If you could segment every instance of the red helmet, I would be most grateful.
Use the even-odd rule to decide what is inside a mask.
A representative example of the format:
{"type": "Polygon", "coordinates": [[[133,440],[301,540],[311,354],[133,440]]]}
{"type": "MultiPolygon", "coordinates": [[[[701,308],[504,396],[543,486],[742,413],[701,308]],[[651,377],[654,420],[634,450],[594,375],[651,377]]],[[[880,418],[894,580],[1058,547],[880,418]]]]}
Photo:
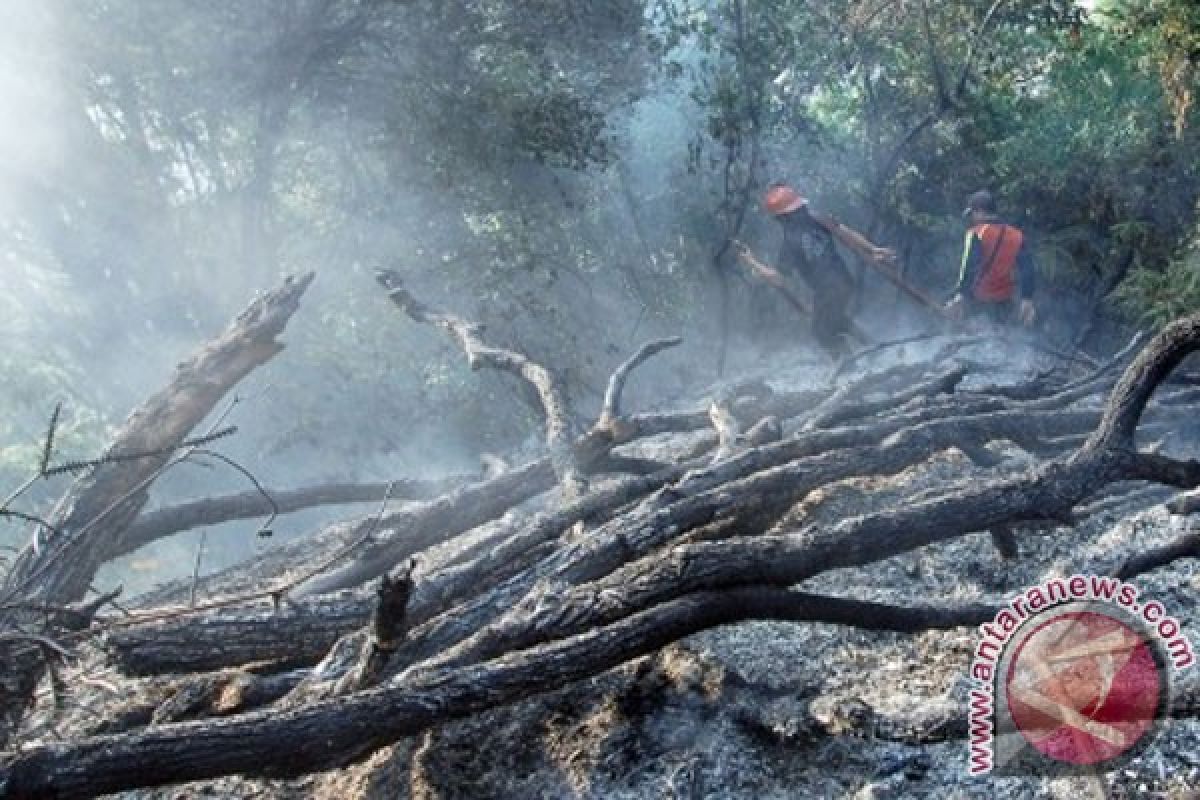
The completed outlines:
{"type": "Polygon", "coordinates": [[[778,216],[791,213],[807,205],[807,200],[794,189],[786,185],[776,184],[768,189],[763,200],[764,210],[773,215],[778,216]]]}

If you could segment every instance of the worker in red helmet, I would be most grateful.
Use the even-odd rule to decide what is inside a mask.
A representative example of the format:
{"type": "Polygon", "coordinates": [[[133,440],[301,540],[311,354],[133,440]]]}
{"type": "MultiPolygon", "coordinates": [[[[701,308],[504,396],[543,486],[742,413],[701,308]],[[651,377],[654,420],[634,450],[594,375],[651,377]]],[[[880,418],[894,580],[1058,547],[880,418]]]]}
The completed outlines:
{"type": "Polygon", "coordinates": [[[968,315],[1002,325],[1019,321],[1027,327],[1032,325],[1037,317],[1033,299],[1036,271],[1030,247],[1024,233],[1017,227],[1003,222],[997,214],[994,197],[989,191],[981,190],[969,196],[963,215],[969,225],[963,251],[959,281],[954,295],[946,309],[958,319],[968,315]]]}
{"type": "MultiPolygon", "coordinates": [[[[819,345],[835,359],[846,353],[848,339],[854,329],[850,309],[858,284],[836,249],[835,239],[864,258],[879,264],[891,266],[897,258],[893,250],[876,246],[859,233],[828,216],[813,213],[806,199],[792,187],[779,183],[769,186],[763,200],[764,209],[781,224],[784,240],[776,263],[783,269],[801,277],[813,294],[812,334],[819,345]]],[[[781,277],[776,273],[767,280],[782,281],[781,277]]]]}

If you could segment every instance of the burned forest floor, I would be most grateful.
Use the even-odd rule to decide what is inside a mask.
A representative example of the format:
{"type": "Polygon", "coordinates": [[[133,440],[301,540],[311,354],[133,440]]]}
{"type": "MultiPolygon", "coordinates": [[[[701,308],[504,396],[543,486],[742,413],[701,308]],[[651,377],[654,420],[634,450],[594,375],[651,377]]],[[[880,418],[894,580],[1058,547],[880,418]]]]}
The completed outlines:
{"type": "MultiPolygon", "coordinates": [[[[632,370],[678,340],[652,341],[614,371],[599,419],[581,434],[549,370],[482,341],[478,327],[422,305],[384,274],[379,281],[409,318],[450,334],[473,364],[520,374],[546,417],[546,457],[496,466],[461,482],[385,486],[383,508],[364,504],[382,488],[341,486],[275,495],[274,511],[322,502],[358,504],[362,513],[229,569],[176,581],[112,607],[88,588],[99,566],[187,525],[261,515],[261,498],[211,498],[197,508],[132,510],[100,540],[93,513],[72,533],[71,509],[99,502],[103,518],[157,475],[114,459],[93,467],[55,518],[54,536],[36,541],[8,577],[7,589],[61,610],[59,617],[10,616],[8,640],[27,644],[0,654],[30,677],[0,688],[31,693],[0,763],[0,797],[50,796],[360,798],[949,798],[1188,797],[1200,783],[1200,681],[1195,668],[1181,672],[1175,689],[1182,701],[1149,748],[1108,775],[1074,777],[968,776],[967,719],[970,663],[981,621],[1025,587],[1075,574],[1123,575],[1180,621],[1192,645],[1200,641],[1194,523],[1200,474],[1200,383],[1191,353],[1200,346],[1200,318],[1190,318],[1101,360],[988,337],[940,334],[864,352],[832,368],[803,351],[779,352],[665,407],[623,411],[620,394],[632,370]],[[96,600],[81,624],[67,625],[84,600],[96,600]],[[94,551],[53,560],[91,537],[94,551]],[[107,470],[122,479],[116,488],[96,486],[107,470]]],[[[178,442],[206,415],[189,378],[172,385],[151,408],[174,421],[178,442]]],[[[233,344],[269,314],[247,313],[216,348],[230,384],[250,369],[233,344]]],[[[285,316],[264,327],[268,342],[281,330],[285,316]]],[[[654,380],[650,365],[635,380],[654,380]]]]}
{"type": "MultiPolygon", "coordinates": [[[[210,788],[212,795],[441,800],[468,798],[754,798],[1013,798],[1194,798],[1200,788],[1200,718],[1170,719],[1148,754],[1102,777],[969,777],[965,720],[969,663],[979,635],[971,628],[910,634],[856,630],[836,625],[750,621],[697,634],[664,650],[547,697],[444,726],[379,752],[364,766],[291,784],[221,783],[210,788]]],[[[1006,560],[982,532],[873,565],[817,577],[805,585],[815,591],[895,604],[927,598],[1000,604],[1024,587],[1080,572],[1108,574],[1137,552],[1172,541],[1193,523],[1164,509],[1171,490],[1133,483],[1097,503],[1082,525],[1021,537],[1019,557],[1006,560]]],[[[952,447],[925,464],[894,476],[853,479],[814,492],[793,508],[789,522],[834,522],[945,482],[969,481],[986,473],[952,447]]],[[[1186,559],[1135,579],[1146,596],[1160,599],[1184,625],[1189,641],[1200,642],[1200,571],[1186,559]]],[[[788,370],[783,356],[770,372],[792,383],[778,387],[796,389],[816,383],[821,369],[788,370]]],[[[1199,429],[1171,442],[1180,455],[1200,455],[1199,429]]],[[[1006,467],[1017,468],[1025,455],[1015,448],[996,448],[1006,467]]],[[[1179,691],[1200,687],[1200,676],[1193,668],[1179,691]]]]}

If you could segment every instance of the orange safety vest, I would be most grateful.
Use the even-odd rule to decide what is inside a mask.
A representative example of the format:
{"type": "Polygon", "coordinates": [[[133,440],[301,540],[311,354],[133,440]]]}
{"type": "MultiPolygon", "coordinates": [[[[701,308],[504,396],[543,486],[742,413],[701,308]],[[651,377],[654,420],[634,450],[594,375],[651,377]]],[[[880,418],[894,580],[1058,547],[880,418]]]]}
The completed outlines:
{"type": "Polygon", "coordinates": [[[971,227],[967,236],[976,236],[980,241],[981,272],[977,275],[972,291],[975,299],[984,302],[1004,302],[1012,299],[1016,285],[1016,275],[1017,257],[1023,243],[1024,235],[1018,228],[998,222],[985,222],[971,227]]]}

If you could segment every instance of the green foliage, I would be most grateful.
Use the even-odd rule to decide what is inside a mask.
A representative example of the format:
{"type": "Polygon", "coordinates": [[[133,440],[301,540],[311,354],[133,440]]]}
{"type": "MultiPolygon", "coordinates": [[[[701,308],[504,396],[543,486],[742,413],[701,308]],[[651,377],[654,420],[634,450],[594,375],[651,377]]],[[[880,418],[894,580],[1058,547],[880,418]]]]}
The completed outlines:
{"type": "Polygon", "coordinates": [[[1116,298],[1122,310],[1142,324],[1160,327],[1184,315],[1200,311],[1200,228],[1198,228],[1187,246],[1162,269],[1139,268],[1134,270],[1116,292],[1116,298]]]}
{"type": "MultiPolygon", "coordinates": [[[[23,346],[0,353],[0,374],[6,377],[0,384],[0,406],[4,411],[0,421],[0,497],[36,475],[43,460],[48,421],[58,401],[65,403],[55,426],[52,463],[79,458],[91,458],[104,449],[112,429],[91,398],[82,395],[78,388],[88,383],[81,371],[61,366],[45,354],[28,353],[23,346]]],[[[18,506],[18,510],[37,511],[62,488],[62,479],[37,483],[18,506]]],[[[24,523],[12,520],[0,520],[0,544],[19,541],[24,523]]]]}
{"type": "Polygon", "coordinates": [[[1200,260],[1193,258],[1171,261],[1164,270],[1139,269],[1134,271],[1120,288],[1116,296],[1123,309],[1141,322],[1160,327],[1181,316],[1200,310],[1200,260]]]}
{"type": "Polygon", "coordinates": [[[1097,10],[1116,32],[1128,39],[1145,43],[1150,49],[1150,61],[1156,65],[1177,138],[1182,138],[1194,111],[1196,85],[1200,77],[1200,7],[1190,0],[1151,0],[1139,2],[1124,0],[1110,0],[1097,10]]]}
{"type": "Polygon", "coordinates": [[[54,158],[9,158],[14,187],[1,227],[17,286],[0,301],[7,332],[34,344],[15,354],[6,457],[18,472],[36,455],[39,428],[55,397],[69,397],[64,447],[81,446],[161,379],[174,361],[282,272],[317,267],[321,276],[289,332],[289,351],[269,370],[277,428],[254,445],[264,453],[298,452],[291,445],[319,446],[334,465],[404,448],[408,417],[464,432],[465,448],[518,441],[536,421],[512,400],[511,383],[471,374],[436,333],[419,333],[378,295],[368,269],[377,264],[400,267],[422,298],[488,325],[492,338],[570,372],[577,401],[594,401],[608,368],[645,337],[714,318],[713,285],[728,277],[713,257],[732,234],[768,242],[755,200],[767,181],[793,180],[826,209],[930,264],[916,279],[941,287],[955,269],[928,256],[958,247],[962,197],[985,184],[1000,194],[1004,211],[1034,233],[1049,282],[1084,292],[1135,264],[1121,298],[1139,314],[1170,315],[1189,302],[1196,256],[1177,254],[1195,223],[1200,142],[1193,120],[1199,12],[1189,0],[1112,1],[1088,15],[1067,0],[650,0],[445,0],[278,0],[115,4],[104,0],[54,0],[36,7],[54,21],[57,49],[19,41],[29,74],[57,76],[54,158]],[[398,421],[384,433],[361,425],[362,418],[398,421]],[[137,362],[136,377],[114,367],[137,362]]]}
{"type": "Polygon", "coordinates": [[[718,145],[739,129],[757,131],[767,162],[761,181],[784,178],[801,184],[825,206],[869,209],[867,228],[887,231],[886,238],[929,251],[959,238],[958,212],[966,194],[986,185],[999,195],[1005,213],[1034,233],[1047,282],[1087,294],[1093,284],[1116,272],[1131,247],[1139,265],[1165,264],[1190,226],[1200,181],[1194,168],[1200,148],[1186,125],[1195,79],[1197,6],[1184,0],[1110,4],[1089,17],[1077,4],[1062,2],[903,2],[880,4],[839,0],[814,3],[702,3],[717,32],[700,31],[693,17],[661,15],[677,41],[698,36],[700,52],[717,51],[708,91],[694,95],[709,114],[708,135],[718,145]],[[722,79],[722,64],[734,64],[740,84],[722,79]],[[751,47],[739,46],[738,30],[753,31],[751,47]],[[728,22],[736,9],[742,26],[728,22]]]}
{"type": "Polygon", "coordinates": [[[1012,177],[1004,182],[1005,193],[1020,196],[1039,193],[1054,195],[1072,194],[1076,205],[1085,205],[1094,198],[1087,195],[1119,192],[1126,168],[1146,162],[1159,139],[1157,104],[1161,96],[1155,79],[1135,69],[1139,54],[1106,33],[1096,31],[1086,47],[1046,50],[1046,66],[1028,78],[1029,88],[1017,94],[990,88],[981,101],[987,104],[987,146],[993,157],[991,168],[996,174],[1012,177]]]}

